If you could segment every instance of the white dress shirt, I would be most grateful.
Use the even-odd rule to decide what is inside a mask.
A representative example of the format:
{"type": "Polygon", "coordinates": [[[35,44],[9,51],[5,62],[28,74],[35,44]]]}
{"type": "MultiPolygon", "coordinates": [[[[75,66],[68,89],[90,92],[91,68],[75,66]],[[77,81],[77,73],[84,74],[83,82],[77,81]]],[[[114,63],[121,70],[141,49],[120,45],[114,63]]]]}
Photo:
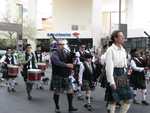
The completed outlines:
{"type": "MultiPolygon", "coordinates": [[[[142,67],[138,67],[135,62],[136,61],[132,60],[131,61],[130,65],[133,70],[140,72],[144,71],[144,68],[142,67]]],[[[141,63],[139,59],[135,58],[133,59],[137,60],[140,64],[141,63]]]]}
{"type": "Polygon", "coordinates": [[[79,77],[78,80],[81,85],[82,83],[83,73],[85,69],[83,63],[81,62],[79,56],[80,58],[80,53],[79,52],[77,53],[76,51],[76,58],[74,62],[74,64],[78,64],[79,66],[79,75],[78,73],[79,77]]]}
{"type": "Polygon", "coordinates": [[[106,51],[105,53],[101,55],[100,60],[101,64],[104,65],[105,65],[106,55],[106,51]]]}
{"type": "MultiPolygon", "coordinates": [[[[17,64],[17,61],[14,55],[10,56],[8,59],[11,61],[11,60],[13,56],[14,62],[14,64],[17,64]]],[[[4,54],[0,60],[0,64],[1,63],[5,62],[6,58],[6,54],[5,56],[4,54]]],[[[11,63],[11,62],[10,62],[10,63],[11,63]]]]}
{"type": "Polygon", "coordinates": [[[111,45],[113,46],[111,46],[107,49],[106,54],[105,61],[106,65],[105,69],[106,67],[106,71],[107,81],[111,84],[109,85],[115,84],[113,73],[114,72],[114,68],[123,68],[127,67],[127,57],[125,49],[123,47],[119,47],[114,44],[111,45]]]}

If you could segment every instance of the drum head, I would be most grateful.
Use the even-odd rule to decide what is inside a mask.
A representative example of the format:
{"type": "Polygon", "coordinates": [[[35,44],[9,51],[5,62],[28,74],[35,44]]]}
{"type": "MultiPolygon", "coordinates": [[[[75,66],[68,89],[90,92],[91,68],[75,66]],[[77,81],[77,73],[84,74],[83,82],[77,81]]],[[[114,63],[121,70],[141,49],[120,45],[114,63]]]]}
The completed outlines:
{"type": "Polygon", "coordinates": [[[46,65],[46,63],[37,63],[37,65],[46,65]]]}
{"type": "Polygon", "coordinates": [[[8,65],[7,64],[8,68],[18,68],[18,66],[9,64],[8,65]]]}
{"type": "Polygon", "coordinates": [[[42,71],[39,69],[29,69],[28,72],[31,72],[36,73],[37,72],[38,73],[42,71]]]}

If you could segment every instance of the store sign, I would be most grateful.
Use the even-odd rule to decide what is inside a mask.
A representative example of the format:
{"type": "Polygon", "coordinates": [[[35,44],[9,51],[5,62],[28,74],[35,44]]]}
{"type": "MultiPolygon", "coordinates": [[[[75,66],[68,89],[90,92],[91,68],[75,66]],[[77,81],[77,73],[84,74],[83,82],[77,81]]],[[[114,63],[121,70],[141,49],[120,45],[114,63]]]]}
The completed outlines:
{"type": "Polygon", "coordinates": [[[54,36],[59,37],[71,37],[71,33],[47,33],[47,36],[51,36],[51,34],[54,34],[54,36]]]}

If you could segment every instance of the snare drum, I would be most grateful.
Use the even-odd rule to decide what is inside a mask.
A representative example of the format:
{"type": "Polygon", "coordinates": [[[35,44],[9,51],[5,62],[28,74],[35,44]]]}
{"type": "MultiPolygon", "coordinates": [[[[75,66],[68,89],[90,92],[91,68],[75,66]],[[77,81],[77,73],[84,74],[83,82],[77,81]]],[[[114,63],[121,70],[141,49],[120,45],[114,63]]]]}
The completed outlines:
{"type": "Polygon", "coordinates": [[[8,76],[13,77],[17,77],[19,69],[19,66],[7,64],[9,65],[7,65],[8,69],[8,76]]]}
{"type": "Polygon", "coordinates": [[[40,70],[45,71],[47,67],[46,63],[37,63],[38,67],[38,69],[42,69],[40,70]]]}
{"type": "Polygon", "coordinates": [[[29,69],[28,71],[28,75],[27,80],[30,81],[40,81],[41,79],[41,70],[39,69],[29,69]]]}

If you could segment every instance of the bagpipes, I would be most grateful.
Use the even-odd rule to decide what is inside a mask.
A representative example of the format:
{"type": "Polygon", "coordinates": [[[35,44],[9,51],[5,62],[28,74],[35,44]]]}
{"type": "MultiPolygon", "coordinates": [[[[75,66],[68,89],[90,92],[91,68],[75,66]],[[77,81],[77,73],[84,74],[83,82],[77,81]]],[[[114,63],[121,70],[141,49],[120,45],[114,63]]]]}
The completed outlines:
{"type": "MultiPolygon", "coordinates": [[[[63,49],[66,51],[67,55],[67,63],[73,63],[74,60],[76,56],[75,55],[75,51],[71,50],[69,50],[66,48],[63,49]]],[[[54,36],[55,35],[51,33],[50,36],[54,39],[52,40],[56,41],[56,44],[54,45],[56,48],[57,50],[57,45],[59,41],[59,39],[58,39],[54,36]]],[[[81,44],[80,43],[80,42],[79,38],[76,38],[77,42],[78,42],[77,45],[81,44]]]]}

